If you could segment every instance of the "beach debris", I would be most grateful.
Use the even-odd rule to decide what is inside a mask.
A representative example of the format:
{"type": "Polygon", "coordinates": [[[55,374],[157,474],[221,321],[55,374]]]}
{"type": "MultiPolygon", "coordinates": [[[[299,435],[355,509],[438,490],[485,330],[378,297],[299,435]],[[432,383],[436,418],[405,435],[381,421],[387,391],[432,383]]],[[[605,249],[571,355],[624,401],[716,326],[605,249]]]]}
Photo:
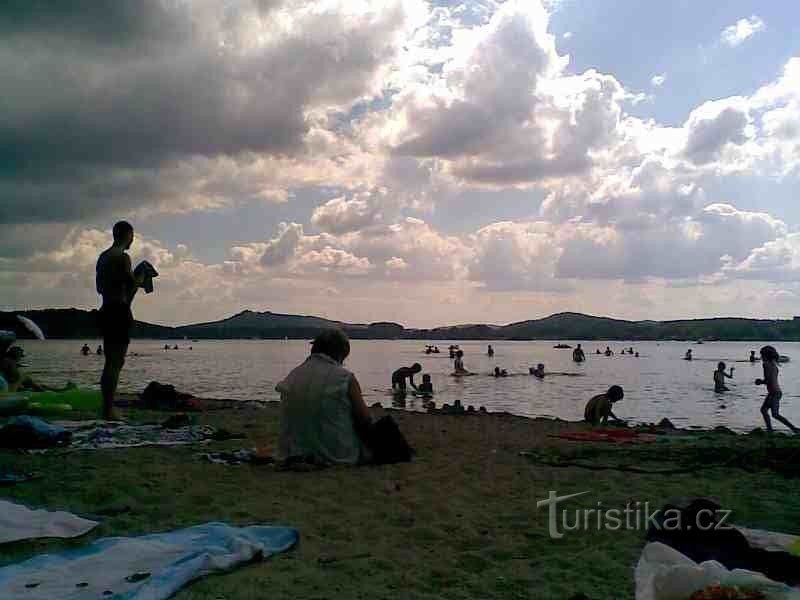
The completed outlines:
{"type": "Polygon", "coordinates": [[[676,429],[675,425],[667,418],[665,417],[666,418],[662,418],[662,420],[658,422],[657,427],[665,429],[676,429]]]}
{"type": "Polygon", "coordinates": [[[133,574],[126,577],[125,580],[130,583],[136,583],[147,579],[152,575],[148,572],[137,572],[133,574]]]}

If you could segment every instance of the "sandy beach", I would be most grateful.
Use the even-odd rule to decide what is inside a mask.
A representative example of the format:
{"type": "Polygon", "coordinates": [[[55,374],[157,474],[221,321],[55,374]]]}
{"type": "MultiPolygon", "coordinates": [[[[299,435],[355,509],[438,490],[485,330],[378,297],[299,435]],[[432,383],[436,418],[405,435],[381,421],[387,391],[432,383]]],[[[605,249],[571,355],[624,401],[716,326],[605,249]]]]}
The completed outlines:
{"type": "MultiPolygon", "coordinates": [[[[0,451],[0,467],[37,472],[41,478],[4,489],[3,496],[33,506],[98,516],[103,524],[86,537],[68,542],[47,540],[8,545],[0,550],[0,561],[6,565],[40,553],[84,545],[88,539],[163,531],[215,520],[236,524],[281,524],[299,528],[301,542],[294,550],[270,560],[196,582],[176,595],[177,599],[239,600],[259,598],[549,598],[566,600],[580,593],[591,599],[633,598],[633,570],[644,542],[644,530],[566,532],[558,541],[548,537],[548,513],[535,507],[552,489],[560,495],[589,491],[587,495],[570,503],[568,507],[622,507],[638,501],[657,508],[670,499],[705,495],[731,511],[736,524],[799,534],[796,470],[777,473],[780,457],[800,455],[800,442],[781,435],[738,435],[722,432],[673,432],[656,435],[657,441],[642,444],[588,443],[557,438],[558,433],[589,431],[583,424],[498,414],[452,415],[390,411],[418,453],[413,463],[377,467],[331,468],[308,472],[281,471],[270,465],[221,466],[200,460],[197,453],[255,447],[267,453],[277,439],[277,403],[240,405],[205,401],[205,411],[191,415],[195,422],[243,433],[247,438],[196,446],[64,452],[31,455],[0,451]],[[656,471],[670,469],[686,471],[670,475],[626,472],[612,467],[626,464],[656,471]],[[552,465],[566,460],[591,467],[552,465]],[[751,456],[750,465],[735,457],[751,456]],[[757,459],[769,455],[779,461],[757,459]]],[[[169,413],[122,409],[129,422],[159,422],[169,413]]],[[[388,411],[373,407],[376,418],[388,411]]]]}

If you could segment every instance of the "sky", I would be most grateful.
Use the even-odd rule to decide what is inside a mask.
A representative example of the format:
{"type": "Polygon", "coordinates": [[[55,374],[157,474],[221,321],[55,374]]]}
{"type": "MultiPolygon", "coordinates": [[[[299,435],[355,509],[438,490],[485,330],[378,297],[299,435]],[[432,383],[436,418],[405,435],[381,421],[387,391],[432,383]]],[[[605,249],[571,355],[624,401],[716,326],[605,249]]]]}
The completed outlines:
{"type": "Polygon", "coordinates": [[[93,278],[97,255],[110,244],[113,222],[128,219],[136,229],[132,260],[148,259],[160,271],[155,293],[135,298],[136,318],[170,325],[222,319],[243,309],[315,315],[351,322],[396,321],[415,328],[458,323],[509,323],[569,310],[638,320],[720,316],[787,318],[800,313],[800,8],[797,2],[641,2],[637,0],[381,0],[136,0],[5,1],[0,9],[0,309],[99,306],[93,278]]]}

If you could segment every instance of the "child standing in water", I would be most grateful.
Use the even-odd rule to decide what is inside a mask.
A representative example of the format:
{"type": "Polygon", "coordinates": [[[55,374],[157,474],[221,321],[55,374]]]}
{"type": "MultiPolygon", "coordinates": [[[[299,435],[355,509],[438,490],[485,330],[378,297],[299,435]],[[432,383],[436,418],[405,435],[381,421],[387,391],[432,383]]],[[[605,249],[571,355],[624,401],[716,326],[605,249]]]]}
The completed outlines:
{"type": "Polygon", "coordinates": [[[433,396],[433,388],[430,374],[422,374],[422,383],[418,387],[418,393],[424,396],[433,396]]]}
{"type": "Polygon", "coordinates": [[[794,425],[779,413],[780,407],[780,401],[782,397],[782,391],[779,385],[778,380],[779,371],[777,366],[779,355],[775,348],[769,345],[762,348],[760,352],[762,361],[764,375],[764,379],[756,379],[755,384],[767,386],[767,394],[761,408],[761,412],[765,421],[767,432],[773,431],[769,412],[777,420],[786,425],[795,435],[799,431],[794,425]]]}
{"type": "Polygon", "coordinates": [[[725,385],[725,378],[732,378],[733,376],[734,367],[730,367],[730,374],[725,372],[726,366],[725,362],[719,362],[718,367],[713,376],[715,387],[715,392],[719,393],[730,390],[725,385]]]}

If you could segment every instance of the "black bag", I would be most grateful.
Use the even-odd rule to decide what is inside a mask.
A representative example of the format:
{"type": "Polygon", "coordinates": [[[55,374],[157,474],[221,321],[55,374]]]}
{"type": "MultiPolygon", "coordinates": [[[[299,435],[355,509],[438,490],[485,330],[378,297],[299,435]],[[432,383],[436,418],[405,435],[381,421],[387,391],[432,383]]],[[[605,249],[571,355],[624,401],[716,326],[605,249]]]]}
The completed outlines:
{"type": "Polygon", "coordinates": [[[373,455],[372,462],[376,464],[388,464],[400,462],[409,462],[415,451],[410,447],[394,419],[390,416],[385,416],[372,424],[367,433],[367,444],[373,455]]]}

